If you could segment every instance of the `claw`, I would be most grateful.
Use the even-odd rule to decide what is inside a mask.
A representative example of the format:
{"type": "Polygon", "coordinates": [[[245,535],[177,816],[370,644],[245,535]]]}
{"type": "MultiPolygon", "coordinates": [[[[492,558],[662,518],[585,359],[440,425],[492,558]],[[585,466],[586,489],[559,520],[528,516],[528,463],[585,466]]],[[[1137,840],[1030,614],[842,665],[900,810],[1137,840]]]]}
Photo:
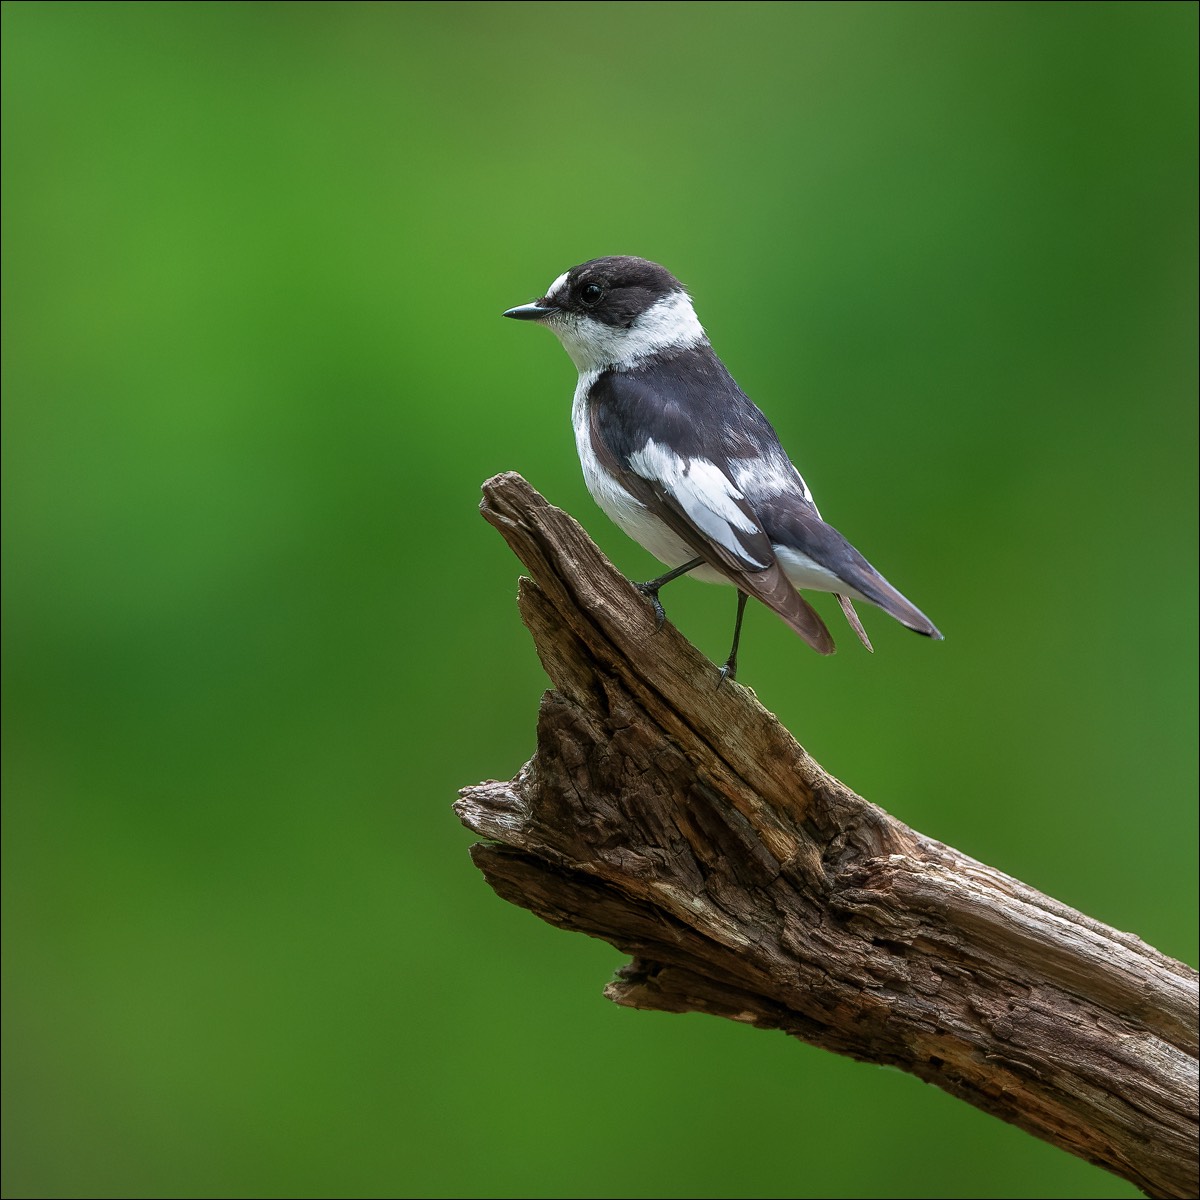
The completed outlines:
{"type": "Polygon", "coordinates": [[[701,565],[704,560],[700,558],[695,558],[655,579],[642,583],[632,583],[636,589],[649,599],[656,615],[656,634],[662,627],[666,618],[665,610],[658,598],[659,589],[667,583],[701,565]]]}
{"type": "Polygon", "coordinates": [[[655,633],[661,630],[666,618],[665,610],[658,597],[658,588],[650,583],[636,583],[632,585],[644,596],[648,599],[654,611],[656,620],[655,633]]]}

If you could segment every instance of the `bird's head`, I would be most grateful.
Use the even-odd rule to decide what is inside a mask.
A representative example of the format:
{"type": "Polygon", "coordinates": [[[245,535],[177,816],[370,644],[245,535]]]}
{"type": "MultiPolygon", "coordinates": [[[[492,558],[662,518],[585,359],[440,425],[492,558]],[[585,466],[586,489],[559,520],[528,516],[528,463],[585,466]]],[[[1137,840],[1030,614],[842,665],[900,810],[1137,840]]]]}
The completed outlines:
{"type": "Polygon", "coordinates": [[[539,300],[506,311],[503,316],[542,323],[554,332],[581,373],[612,367],[629,367],[652,353],[695,345],[705,337],[684,286],[664,267],[644,259],[630,256],[612,256],[594,259],[574,267],[558,277],[539,300]]]}

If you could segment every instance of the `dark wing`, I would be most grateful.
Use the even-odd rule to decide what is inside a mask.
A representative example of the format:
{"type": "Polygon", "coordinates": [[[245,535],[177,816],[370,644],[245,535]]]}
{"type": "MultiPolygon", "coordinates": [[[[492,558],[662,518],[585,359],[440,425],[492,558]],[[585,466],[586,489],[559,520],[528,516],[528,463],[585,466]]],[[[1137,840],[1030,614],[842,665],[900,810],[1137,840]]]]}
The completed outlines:
{"type": "Polygon", "coordinates": [[[670,394],[680,376],[658,374],[653,387],[639,371],[605,372],[590,389],[591,445],[598,459],[634,497],[677,534],[683,542],[742,591],[764,602],[817,652],[830,655],[835,649],[832,637],[814,609],[795,590],[775,558],[770,539],[728,473],[726,456],[710,443],[705,456],[697,439],[697,426],[706,416],[697,406],[713,405],[712,420],[705,428],[706,437],[721,430],[721,396],[700,385],[691,396],[670,394]]]}

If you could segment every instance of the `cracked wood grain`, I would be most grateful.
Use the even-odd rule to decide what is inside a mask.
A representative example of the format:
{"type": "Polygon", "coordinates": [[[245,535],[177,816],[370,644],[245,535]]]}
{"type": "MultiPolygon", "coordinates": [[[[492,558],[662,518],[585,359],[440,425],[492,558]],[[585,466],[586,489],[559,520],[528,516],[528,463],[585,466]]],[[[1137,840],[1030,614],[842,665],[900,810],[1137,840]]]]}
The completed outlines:
{"type": "Polygon", "coordinates": [[[472,857],[498,895],[562,928],[601,937],[632,957],[604,994],[621,1005],[674,1012],[705,1012],[773,1029],[857,1059],[900,1067],[982,1109],[1125,1178],[1153,1197],[1197,1196],[1197,974],[1191,968],[907,827],[826,773],[749,691],[737,685],[715,688],[715,668],[669,624],[656,634],[649,605],[604,558],[577,523],[512,472],[486,482],[482,510],[531,573],[519,586],[518,606],[554,687],[540,705],[536,753],[512,782],[487,782],[464,789],[455,808],[464,824],[485,839],[472,847],[472,857]]]}

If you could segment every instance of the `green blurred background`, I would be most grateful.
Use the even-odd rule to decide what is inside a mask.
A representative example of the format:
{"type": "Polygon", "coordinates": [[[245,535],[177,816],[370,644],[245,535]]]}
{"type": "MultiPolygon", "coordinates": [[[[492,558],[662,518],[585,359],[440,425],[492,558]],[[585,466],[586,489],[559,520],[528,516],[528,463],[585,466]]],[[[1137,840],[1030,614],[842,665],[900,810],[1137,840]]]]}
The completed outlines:
{"type": "MultiPolygon", "coordinates": [[[[868,611],[873,657],[833,618],[842,653],[823,661],[761,607],[749,615],[741,675],[829,770],[909,823],[1173,954],[1195,962],[1196,248],[1194,4],[36,4],[4,6],[5,1195],[20,1196],[1133,1196],[1133,1188],[913,1080],[727,1022],[620,1011],[599,994],[621,957],[607,945],[556,931],[493,897],[471,866],[450,805],[458,786],[513,774],[531,751],[543,675],[513,605],[519,565],[475,510],[482,480],[512,468],[577,516],[630,576],[647,577],[655,564],[600,515],[582,485],[568,417],[574,370],[550,334],[499,319],[574,262],[628,252],[660,260],[689,284],[719,352],[792,449],[827,515],[940,624],[948,640],[933,645],[868,611]]],[[[681,582],[668,597],[671,618],[714,659],[726,652],[733,595],[681,582]]]]}

